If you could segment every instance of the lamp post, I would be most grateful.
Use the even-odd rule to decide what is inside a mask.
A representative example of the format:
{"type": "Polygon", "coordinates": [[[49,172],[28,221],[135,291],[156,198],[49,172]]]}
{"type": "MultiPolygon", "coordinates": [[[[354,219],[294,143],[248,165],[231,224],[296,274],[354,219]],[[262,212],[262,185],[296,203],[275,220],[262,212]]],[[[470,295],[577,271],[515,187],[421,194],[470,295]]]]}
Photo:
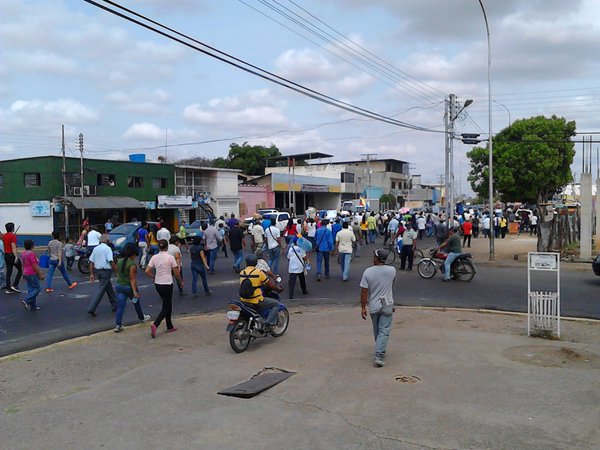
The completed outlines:
{"type": "Polygon", "coordinates": [[[511,125],[511,117],[510,110],[503,104],[495,100],[493,100],[493,102],[501,106],[507,111],[508,115],[509,123],[509,128],[511,125]]]}
{"type": "Polygon", "coordinates": [[[489,180],[489,197],[490,219],[489,250],[489,260],[494,261],[494,235],[492,231],[494,211],[493,196],[493,147],[492,124],[492,101],[491,78],[491,43],[489,26],[485,9],[482,0],[478,0],[482,10],[486,27],[488,51],[488,116],[489,139],[488,150],[489,154],[488,163],[489,168],[488,172],[489,180]]]}

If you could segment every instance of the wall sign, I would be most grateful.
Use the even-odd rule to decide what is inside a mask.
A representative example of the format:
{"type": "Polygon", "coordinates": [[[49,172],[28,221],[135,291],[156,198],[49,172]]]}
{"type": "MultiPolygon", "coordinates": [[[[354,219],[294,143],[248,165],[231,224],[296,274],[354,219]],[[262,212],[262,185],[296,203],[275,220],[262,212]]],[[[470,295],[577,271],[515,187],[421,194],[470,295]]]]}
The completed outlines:
{"type": "Polygon", "coordinates": [[[30,201],[29,204],[31,215],[33,217],[47,217],[51,216],[51,201],[30,201]]]}

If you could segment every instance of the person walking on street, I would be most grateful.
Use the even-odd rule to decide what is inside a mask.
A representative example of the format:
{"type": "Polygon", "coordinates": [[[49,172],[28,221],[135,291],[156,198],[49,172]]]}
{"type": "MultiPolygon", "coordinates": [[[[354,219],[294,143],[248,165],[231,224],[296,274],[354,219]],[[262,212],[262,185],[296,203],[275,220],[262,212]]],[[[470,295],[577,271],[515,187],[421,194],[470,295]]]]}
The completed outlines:
{"type": "Polygon", "coordinates": [[[138,246],[140,250],[139,253],[139,264],[140,268],[144,269],[148,262],[149,237],[148,226],[147,222],[142,222],[141,227],[137,230],[138,238],[138,246]]]}
{"type": "Polygon", "coordinates": [[[288,279],[289,300],[294,298],[294,291],[296,283],[296,279],[299,279],[303,296],[308,294],[306,283],[305,273],[307,261],[306,252],[299,246],[295,244],[297,239],[295,236],[291,241],[287,252],[289,281],[288,279]]]}
{"type": "Polygon", "coordinates": [[[426,233],[426,222],[427,222],[423,214],[423,212],[420,212],[416,220],[416,223],[418,231],[418,240],[422,240],[426,233]]]}
{"type": "Polygon", "coordinates": [[[339,255],[342,274],[342,281],[348,281],[353,248],[354,243],[356,240],[353,231],[349,229],[349,223],[345,221],[342,225],[342,230],[338,232],[335,238],[336,246],[336,250],[339,255]]]}
{"type": "Polygon", "coordinates": [[[0,286],[5,286],[6,282],[5,275],[5,271],[6,267],[5,263],[5,259],[4,244],[2,238],[2,234],[0,231],[0,286]]]}
{"type": "Polygon", "coordinates": [[[156,235],[156,239],[158,240],[165,239],[168,243],[171,237],[171,234],[168,228],[163,225],[161,225],[161,227],[157,230],[156,235]]]}
{"type": "Polygon", "coordinates": [[[113,270],[116,272],[117,268],[113,258],[113,251],[107,244],[109,240],[108,234],[103,234],[100,239],[100,244],[94,248],[89,258],[90,266],[90,273],[89,280],[92,285],[95,280],[95,276],[94,272],[97,272],[99,284],[99,288],[88,307],[87,313],[92,316],[96,316],[96,309],[104,294],[108,296],[113,313],[117,308],[117,301],[115,292],[111,282],[111,278],[113,270]]]}
{"type": "Polygon", "coordinates": [[[159,240],[159,253],[153,256],[150,260],[145,272],[154,282],[156,290],[162,300],[162,308],[159,314],[151,326],[151,337],[155,339],[157,330],[164,318],[166,320],[167,332],[172,332],[177,331],[172,322],[172,305],[173,283],[173,275],[178,281],[180,286],[183,287],[183,281],[180,275],[177,263],[174,257],[168,254],[168,242],[165,240],[159,240]]]}
{"type": "Polygon", "coordinates": [[[14,232],[15,226],[11,221],[5,224],[6,231],[3,235],[2,238],[4,246],[6,270],[6,285],[2,287],[7,294],[15,293],[20,293],[18,286],[23,273],[23,267],[21,261],[18,256],[17,249],[17,239],[14,232]],[[11,284],[13,268],[16,268],[17,272],[15,277],[11,284]]]}
{"type": "MultiPolygon", "coordinates": [[[[182,252],[181,254],[179,239],[175,236],[171,236],[168,247],[167,253],[174,257],[177,263],[181,279],[183,280],[183,269],[182,252]]],[[[187,295],[187,292],[184,291],[182,283],[177,282],[178,286],[179,296],[187,295]]]]}
{"type": "Polygon", "coordinates": [[[534,211],[531,216],[530,225],[530,236],[532,235],[536,235],[537,237],[537,230],[538,218],[534,211]]]}
{"type": "Polygon", "coordinates": [[[445,241],[447,237],[448,231],[446,224],[443,218],[440,218],[440,220],[435,230],[435,235],[436,245],[440,245],[445,241]]]}
{"type": "Polygon", "coordinates": [[[65,258],[66,260],[66,267],[68,271],[71,271],[72,269],[73,264],[75,260],[75,248],[71,238],[66,238],[65,240],[65,244],[63,249],[65,258]]]}
{"type": "Polygon", "coordinates": [[[113,224],[111,218],[108,218],[104,226],[105,227],[105,231],[106,233],[110,233],[111,232],[113,228],[113,224]]]}
{"type": "Polygon", "coordinates": [[[179,240],[180,246],[184,244],[188,253],[190,249],[186,239],[187,235],[186,223],[185,220],[182,220],[178,231],[176,235],[179,240]]]}
{"type": "Polygon", "coordinates": [[[41,309],[37,306],[37,297],[40,292],[40,280],[44,280],[44,273],[40,270],[38,258],[33,251],[34,245],[34,241],[29,239],[24,242],[25,251],[22,253],[23,267],[23,274],[26,281],[28,290],[27,294],[22,302],[27,310],[34,312],[41,309]]]}
{"type": "Polygon", "coordinates": [[[127,244],[123,251],[123,257],[117,261],[117,265],[115,290],[118,304],[116,314],[114,331],[119,332],[123,331],[122,320],[127,303],[127,299],[131,299],[139,320],[144,323],[150,320],[150,315],[144,314],[142,308],[140,300],[140,296],[137,284],[137,267],[136,260],[138,253],[138,249],[132,244],[127,244]]]}
{"type": "Polygon", "coordinates": [[[203,285],[204,291],[208,297],[211,293],[208,284],[206,273],[209,267],[204,250],[203,239],[199,236],[194,236],[193,244],[190,249],[191,264],[190,264],[192,275],[192,292],[194,297],[197,297],[197,284],[198,276],[200,276],[203,285]]]}
{"type": "Polygon", "coordinates": [[[211,224],[203,223],[202,227],[204,234],[205,244],[205,248],[209,255],[209,263],[210,273],[213,274],[215,273],[215,263],[217,258],[220,245],[222,241],[222,238],[218,230],[211,224]]]}
{"type": "Polygon", "coordinates": [[[146,259],[146,266],[151,256],[159,252],[157,234],[159,229],[158,225],[154,225],[149,232],[147,237],[148,247],[148,251],[146,259]]]}
{"type": "Polygon", "coordinates": [[[254,223],[250,233],[252,236],[252,251],[255,252],[260,249],[262,250],[263,247],[265,231],[261,225],[259,220],[255,218],[254,223]]]}
{"type": "Polygon", "coordinates": [[[265,231],[267,241],[268,255],[268,264],[272,269],[275,274],[279,273],[279,262],[281,250],[284,247],[281,242],[281,234],[279,230],[276,225],[276,219],[270,219],[271,224],[265,231]]]}
{"type": "Polygon", "coordinates": [[[220,236],[220,245],[225,258],[228,258],[227,245],[226,246],[227,243],[228,229],[224,223],[222,223],[217,226],[216,226],[220,236]]]}
{"type": "Polygon", "coordinates": [[[384,264],[389,254],[388,250],[382,248],[375,250],[373,258],[373,265],[364,271],[360,282],[361,292],[361,316],[365,321],[367,317],[367,307],[371,317],[375,342],[375,349],[373,358],[373,362],[376,367],[384,367],[386,352],[393,320],[394,305],[393,292],[393,285],[396,275],[395,267],[384,264]]]}
{"type": "Polygon", "coordinates": [[[320,282],[323,272],[322,267],[324,261],[324,274],[326,279],[328,279],[330,275],[330,255],[334,247],[332,232],[327,226],[329,222],[328,219],[323,219],[321,226],[316,230],[315,237],[315,249],[317,253],[317,260],[316,258],[317,266],[317,281],[320,282]]]}
{"type": "MultiPolygon", "coordinates": [[[[360,252],[362,244],[362,234],[360,226],[358,221],[354,219],[351,227],[353,232],[355,236],[355,241],[353,245],[354,251],[354,256],[356,257],[360,257],[360,252]]],[[[314,241],[313,244],[314,246],[314,241]]]]}
{"type": "Polygon", "coordinates": [[[52,285],[52,280],[55,270],[58,268],[69,289],[72,289],[79,284],[76,282],[72,282],[65,268],[63,261],[63,245],[59,238],[59,234],[57,231],[53,231],[52,235],[53,239],[48,243],[49,265],[45,292],[48,293],[54,292],[52,285]]]}
{"type": "Polygon", "coordinates": [[[466,244],[470,249],[471,245],[471,240],[473,229],[473,227],[471,219],[469,218],[462,224],[463,236],[463,248],[466,244]]]}
{"type": "Polygon", "coordinates": [[[377,228],[375,215],[374,211],[373,213],[372,211],[366,220],[368,231],[368,243],[375,243],[376,236],[377,232],[377,228]]]}
{"type": "Polygon", "coordinates": [[[416,241],[418,236],[418,232],[410,225],[402,232],[402,247],[400,253],[401,263],[400,270],[405,270],[411,271],[413,265],[414,251],[416,247],[416,241]]]}
{"type": "Polygon", "coordinates": [[[229,231],[228,238],[231,251],[234,258],[233,268],[236,273],[240,272],[242,263],[244,262],[244,253],[246,244],[244,237],[244,233],[239,224],[239,221],[234,221],[229,231]]]}

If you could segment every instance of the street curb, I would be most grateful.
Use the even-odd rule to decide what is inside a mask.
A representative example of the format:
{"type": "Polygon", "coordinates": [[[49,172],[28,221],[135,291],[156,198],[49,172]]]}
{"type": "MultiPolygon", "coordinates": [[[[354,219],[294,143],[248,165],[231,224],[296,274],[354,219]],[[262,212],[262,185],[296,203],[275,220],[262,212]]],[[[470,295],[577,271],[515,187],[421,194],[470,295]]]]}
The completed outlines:
{"type": "MultiPolygon", "coordinates": [[[[74,343],[87,340],[98,335],[115,334],[113,330],[109,329],[91,334],[65,340],[40,347],[0,357],[0,364],[7,361],[50,350],[74,343]]],[[[484,314],[489,314],[526,317],[528,313],[509,311],[471,308],[449,307],[434,307],[420,306],[398,305],[397,309],[415,310],[445,312],[445,311],[462,312],[468,312],[484,314]]],[[[213,312],[209,313],[187,314],[184,316],[173,316],[178,321],[189,321],[204,317],[211,317],[224,314],[221,312],[213,312]]],[[[318,311],[311,310],[305,312],[310,313],[316,313],[336,309],[341,309],[356,308],[358,305],[337,305],[328,305],[318,306],[318,311]]],[[[586,323],[600,326],[600,319],[585,318],[577,317],[561,317],[561,320],[582,323],[586,323]]],[[[305,308],[313,308],[317,305],[310,305],[306,306],[296,306],[288,308],[291,314],[302,313],[305,308]]],[[[147,326],[148,324],[140,323],[127,326],[127,328],[138,328],[147,326]]]]}

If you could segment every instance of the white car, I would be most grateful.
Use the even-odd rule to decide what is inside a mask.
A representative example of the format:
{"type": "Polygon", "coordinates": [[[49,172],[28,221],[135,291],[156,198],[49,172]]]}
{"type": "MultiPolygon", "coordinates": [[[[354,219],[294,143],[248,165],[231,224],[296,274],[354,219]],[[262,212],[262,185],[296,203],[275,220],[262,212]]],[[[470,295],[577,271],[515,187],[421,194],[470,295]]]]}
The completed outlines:
{"type": "Polygon", "coordinates": [[[290,217],[290,214],[286,212],[277,212],[275,213],[265,214],[264,213],[263,218],[271,219],[275,218],[276,220],[276,225],[279,230],[283,233],[290,217]]]}

